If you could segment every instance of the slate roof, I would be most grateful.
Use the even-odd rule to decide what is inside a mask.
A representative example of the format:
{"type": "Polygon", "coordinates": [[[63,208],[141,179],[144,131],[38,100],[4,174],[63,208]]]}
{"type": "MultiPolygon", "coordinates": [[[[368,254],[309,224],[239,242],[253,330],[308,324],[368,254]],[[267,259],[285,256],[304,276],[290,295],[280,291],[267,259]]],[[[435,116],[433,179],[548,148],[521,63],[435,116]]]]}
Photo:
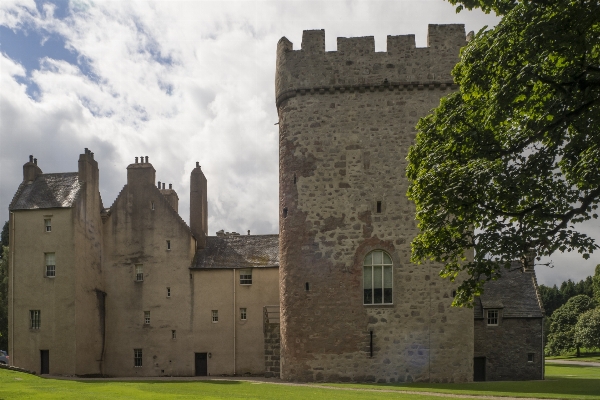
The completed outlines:
{"type": "Polygon", "coordinates": [[[279,267],[279,238],[277,234],[271,235],[245,235],[211,236],[206,238],[206,248],[198,250],[193,264],[191,269],[221,269],[244,268],[275,267],[279,267]]]}
{"type": "Polygon", "coordinates": [[[518,262],[513,262],[511,270],[507,270],[502,273],[502,277],[495,281],[486,282],[484,286],[484,293],[475,299],[474,312],[474,318],[483,318],[483,309],[497,308],[501,308],[503,318],[519,318],[528,317],[539,318],[543,317],[543,309],[538,299],[537,284],[534,271],[523,272],[518,262]]]}
{"type": "Polygon", "coordinates": [[[9,208],[11,210],[25,210],[55,208],[68,208],[73,207],[75,200],[78,198],[81,188],[76,171],[71,173],[59,173],[41,174],[31,183],[21,183],[9,208]]]}

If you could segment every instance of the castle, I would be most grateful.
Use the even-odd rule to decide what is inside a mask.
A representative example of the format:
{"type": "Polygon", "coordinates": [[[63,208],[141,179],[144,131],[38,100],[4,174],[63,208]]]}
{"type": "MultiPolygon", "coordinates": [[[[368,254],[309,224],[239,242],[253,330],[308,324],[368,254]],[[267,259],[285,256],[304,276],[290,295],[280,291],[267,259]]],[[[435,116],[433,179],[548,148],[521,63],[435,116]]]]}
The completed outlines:
{"type": "Polygon", "coordinates": [[[414,35],[388,36],[387,52],[375,52],[373,37],[338,39],[338,51],[326,53],[324,30],[305,31],[299,51],[284,37],[277,44],[276,100],[280,137],[280,235],[208,234],[206,180],[198,164],[190,176],[190,226],[178,215],[178,194],[155,180],[155,170],[145,156],[127,166],[127,183],[109,209],[103,206],[98,187],[99,169],[93,153],[87,149],[80,157],[76,173],[43,174],[33,157],[23,166],[23,180],[10,206],[11,257],[9,302],[9,350],[13,364],[42,373],[73,375],[149,376],[172,375],[268,374],[295,381],[461,382],[482,379],[538,379],[544,376],[540,329],[543,317],[532,270],[501,281],[523,292],[498,302],[505,290],[478,300],[476,310],[450,307],[456,284],[438,277],[439,264],[410,264],[410,242],[417,232],[414,205],[407,199],[406,154],[414,139],[416,122],[438,104],[442,95],[455,88],[450,73],[467,38],[462,25],[429,25],[428,48],[416,48],[414,35]],[[495,351],[494,341],[509,338],[518,325],[520,340],[512,336],[512,359],[495,351]]]}

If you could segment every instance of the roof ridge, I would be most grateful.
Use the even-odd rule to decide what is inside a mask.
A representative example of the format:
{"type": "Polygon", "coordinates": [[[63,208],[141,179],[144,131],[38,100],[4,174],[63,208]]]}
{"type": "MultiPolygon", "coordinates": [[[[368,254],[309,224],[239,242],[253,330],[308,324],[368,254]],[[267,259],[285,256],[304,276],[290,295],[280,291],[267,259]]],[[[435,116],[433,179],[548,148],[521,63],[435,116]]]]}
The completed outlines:
{"type": "Polygon", "coordinates": [[[126,183],[118,194],[115,199],[111,205],[108,209],[107,213],[107,217],[110,216],[113,208],[114,207],[121,196],[123,192],[127,187],[128,186],[126,183]]]}
{"type": "Polygon", "coordinates": [[[171,204],[155,185],[152,185],[152,186],[156,192],[157,190],[159,194],[163,201],[167,203],[168,207],[176,217],[179,221],[179,222],[183,224],[190,234],[195,237],[191,231],[190,227],[187,224],[179,214],[173,207],[171,204]]]}

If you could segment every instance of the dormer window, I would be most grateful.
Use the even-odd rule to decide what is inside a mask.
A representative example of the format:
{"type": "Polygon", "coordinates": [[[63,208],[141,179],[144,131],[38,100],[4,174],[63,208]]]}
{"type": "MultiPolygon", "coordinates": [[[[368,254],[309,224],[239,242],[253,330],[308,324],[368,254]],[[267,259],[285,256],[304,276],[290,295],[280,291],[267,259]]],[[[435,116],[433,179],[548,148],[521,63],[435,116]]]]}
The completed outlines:
{"type": "Polygon", "coordinates": [[[44,218],[45,232],[51,232],[52,229],[51,224],[51,219],[49,218],[45,219],[44,218]]]}
{"type": "Polygon", "coordinates": [[[499,310],[497,309],[490,309],[488,310],[487,311],[487,325],[490,326],[496,326],[498,325],[499,317],[499,310]]]}

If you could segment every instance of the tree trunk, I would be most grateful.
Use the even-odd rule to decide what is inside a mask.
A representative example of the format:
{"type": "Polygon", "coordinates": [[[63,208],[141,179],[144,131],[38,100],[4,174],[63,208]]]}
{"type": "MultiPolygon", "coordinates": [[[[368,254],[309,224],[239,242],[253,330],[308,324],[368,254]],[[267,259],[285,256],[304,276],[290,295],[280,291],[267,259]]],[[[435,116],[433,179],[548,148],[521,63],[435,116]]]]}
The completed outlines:
{"type": "Polygon", "coordinates": [[[577,350],[576,353],[576,357],[580,357],[580,346],[577,346],[576,349],[577,350]]]}

